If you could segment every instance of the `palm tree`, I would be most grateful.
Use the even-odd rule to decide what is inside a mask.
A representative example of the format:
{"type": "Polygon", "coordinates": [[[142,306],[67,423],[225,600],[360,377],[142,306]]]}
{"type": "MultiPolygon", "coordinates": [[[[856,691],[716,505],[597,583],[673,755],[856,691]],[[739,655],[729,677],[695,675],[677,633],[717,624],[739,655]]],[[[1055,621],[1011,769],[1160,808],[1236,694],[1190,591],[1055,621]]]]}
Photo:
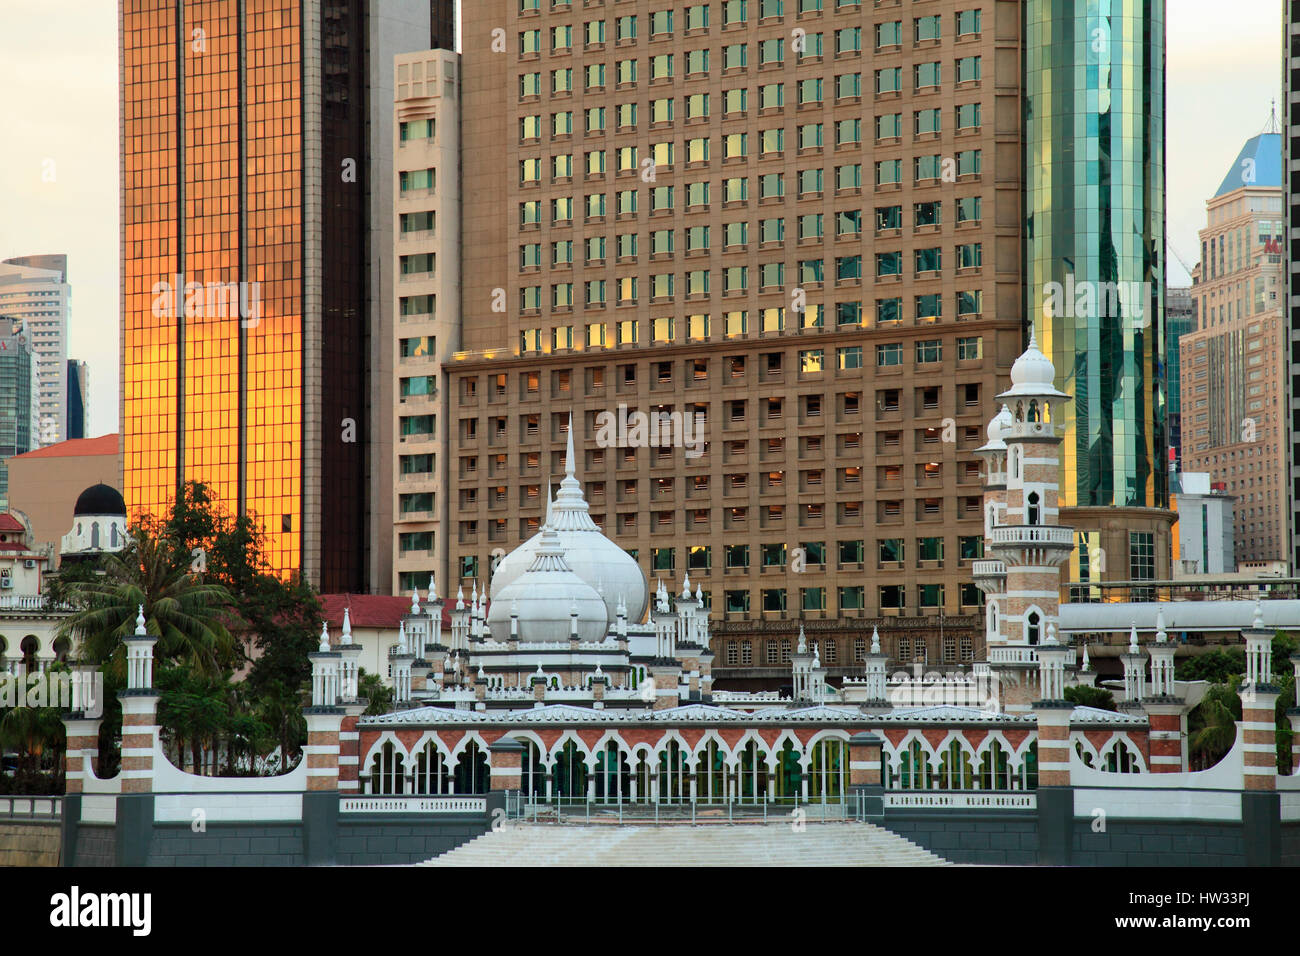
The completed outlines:
{"type": "Polygon", "coordinates": [[[187,565],[178,562],[170,541],[155,534],[148,525],[138,525],[131,530],[132,544],[120,554],[104,556],[104,577],[71,585],[69,598],[82,608],[63,623],[58,634],[79,640],[82,659],[107,665],[120,675],[125,669],[124,639],[135,631],[138,609],[143,606],[147,632],[158,639],[157,656],[162,660],[182,662],[198,673],[215,676],[238,661],[238,646],[224,622],[236,620],[233,597],[224,586],[204,582],[200,574],[192,573],[187,565]]]}
{"type": "Polygon", "coordinates": [[[56,708],[20,706],[9,709],[0,720],[0,746],[11,747],[22,755],[25,770],[31,773],[40,772],[43,759],[48,754],[53,758],[56,774],[61,770],[62,762],[59,757],[66,748],[66,733],[61,714],[56,708]]]}
{"type": "Polygon", "coordinates": [[[1240,704],[1235,683],[1213,685],[1207,692],[1205,697],[1192,714],[1190,741],[1192,754],[1196,756],[1200,769],[1206,769],[1217,763],[1232,748],[1237,736],[1236,722],[1239,718],[1237,710],[1240,704]]]}
{"type": "Polygon", "coordinates": [[[366,672],[364,668],[360,668],[358,675],[358,696],[368,701],[368,706],[364,712],[365,716],[381,715],[387,713],[393,701],[394,695],[394,689],[385,685],[379,675],[366,672]]]}

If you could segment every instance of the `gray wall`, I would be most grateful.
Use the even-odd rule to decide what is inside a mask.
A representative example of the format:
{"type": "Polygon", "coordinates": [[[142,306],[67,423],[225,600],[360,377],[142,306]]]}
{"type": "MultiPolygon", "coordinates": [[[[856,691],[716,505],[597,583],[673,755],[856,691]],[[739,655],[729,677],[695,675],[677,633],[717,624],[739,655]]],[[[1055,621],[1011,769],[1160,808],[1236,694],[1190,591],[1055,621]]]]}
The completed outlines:
{"type": "Polygon", "coordinates": [[[932,812],[887,810],[883,824],[887,829],[952,862],[1004,865],[1029,865],[1038,863],[1039,841],[1036,816],[1033,811],[946,811],[932,812]]]}

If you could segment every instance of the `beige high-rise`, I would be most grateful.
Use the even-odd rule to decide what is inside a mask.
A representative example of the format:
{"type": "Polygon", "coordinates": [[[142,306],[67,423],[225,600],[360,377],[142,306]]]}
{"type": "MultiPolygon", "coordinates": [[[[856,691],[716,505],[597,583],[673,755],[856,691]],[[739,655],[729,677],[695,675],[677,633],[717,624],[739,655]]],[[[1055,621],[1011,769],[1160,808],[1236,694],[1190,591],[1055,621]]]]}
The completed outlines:
{"type": "Polygon", "coordinates": [[[1266,133],[1251,139],[1241,153],[1251,164],[1235,163],[1217,194],[1207,202],[1207,226],[1200,231],[1202,257],[1193,277],[1192,295],[1197,301],[1198,328],[1180,339],[1183,454],[1185,471],[1208,472],[1235,499],[1236,562],[1288,561],[1285,423],[1286,328],[1283,310],[1282,253],[1283,220],[1281,187],[1266,179],[1272,168],[1263,155],[1271,151],[1275,164],[1281,149],[1279,135],[1266,133]],[[1243,183],[1242,169],[1256,171],[1243,183]]]}
{"type": "Polygon", "coordinates": [[[1019,4],[1008,2],[845,3],[834,0],[588,0],[478,0],[465,6],[462,43],[460,342],[446,374],[442,517],[433,557],[397,564],[437,570],[440,592],[489,580],[491,561],[536,531],[545,513],[548,480],[559,481],[569,412],[575,421],[579,472],[595,520],[638,559],[648,578],[701,584],[713,607],[717,674],[760,681],[785,674],[801,616],[831,675],[859,671],[873,620],[892,659],[958,663],[984,654],[980,598],[970,579],[983,532],[978,446],[1021,347],[1021,77],[1019,4]],[[635,412],[703,415],[703,454],[692,458],[676,429],[661,447],[638,447],[635,412]],[[604,442],[601,425],[619,413],[635,427],[604,442]]]}

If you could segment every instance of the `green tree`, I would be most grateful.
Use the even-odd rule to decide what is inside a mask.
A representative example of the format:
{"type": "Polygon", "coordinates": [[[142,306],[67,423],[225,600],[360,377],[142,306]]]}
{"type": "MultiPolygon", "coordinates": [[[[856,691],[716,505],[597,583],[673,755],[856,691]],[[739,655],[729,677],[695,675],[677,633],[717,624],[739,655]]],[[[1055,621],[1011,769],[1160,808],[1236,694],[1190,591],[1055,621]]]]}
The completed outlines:
{"type": "Polygon", "coordinates": [[[138,609],[143,606],[147,632],[157,638],[155,657],[164,662],[182,662],[199,673],[216,674],[238,663],[240,655],[226,624],[234,618],[234,598],[224,586],[208,582],[175,561],[171,542],[155,533],[148,523],[140,522],[131,528],[131,542],[123,552],[104,556],[104,577],[70,585],[68,594],[78,609],[60,626],[59,634],[79,641],[82,659],[101,664],[121,675],[125,672],[125,638],[135,632],[138,609]]]}
{"type": "Polygon", "coordinates": [[[1241,702],[1238,695],[1239,679],[1233,678],[1230,683],[1217,684],[1209,688],[1201,702],[1190,713],[1188,726],[1191,766],[1195,769],[1206,769],[1213,766],[1227,754],[1236,740],[1237,733],[1236,722],[1241,719],[1241,702]]]}
{"type": "Polygon", "coordinates": [[[1215,650],[1183,660],[1176,665],[1176,679],[1184,681],[1208,681],[1215,684],[1227,683],[1231,678],[1245,674],[1245,651],[1237,647],[1226,650],[1215,650]]]}
{"type": "Polygon", "coordinates": [[[367,700],[368,704],[364,714],[368,716],[386,714],[391,707],[394,696],[394,689],[385,685],[377,674],[368,673],[364,668],[358,668],[358,696],[367,700]]]}
{"type": "Polygon", "coordinates": [[[1103,688],[1099,688],[1085,685],[1079,685],[1065,688],[1064,693],[1065,699],[1077,705],[1112,711],[1118,711],[1112,692],[1103,688]]]}

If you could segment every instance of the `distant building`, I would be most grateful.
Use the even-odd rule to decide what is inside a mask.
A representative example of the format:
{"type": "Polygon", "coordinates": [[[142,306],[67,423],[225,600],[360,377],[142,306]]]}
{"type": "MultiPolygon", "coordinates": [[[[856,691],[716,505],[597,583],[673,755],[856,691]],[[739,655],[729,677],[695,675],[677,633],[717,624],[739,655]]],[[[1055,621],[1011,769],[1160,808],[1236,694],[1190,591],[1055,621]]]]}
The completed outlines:
{"type": "Polygon", "coordinates": [[[21,320],[34,351],[37,386],[32,397],[38,420],[33,430],[32,447],[55,443],[67,437],[67,340],[70,312],[71,287],[67,279],[67,256],[60,254],[16,257],[0,262],[0,313],[21,320]]]}
{"type": "Polygon", "coordinates": [[[124,500],[119,490],[100,482],[84,490],[78,497],[74,506],[72,526],[62,539],[60,547],[61,561],[65,563],[94,557],[104,553],[123,550],[127,541],[127,520],[124,500]]]}
{"type": "Polygon", "coordinates": [[[67,364],[67,440],[86,438],[86,431],[89,418],[88,412],[89,392],[88,376],[90,371],[85,361],[69,360],[67,364]]]}
{"type": "Polygon", "coordinates": [[[1233,510],[1234,498],[1211,482],[1211,475],[1204,473],[1175,473],[1171,478],[1172,503],[1179,516],[1174,532],[1173,576],[1232,574],[1236,571],[1233,510]]]}
{"type": "Polygon", "coordinates": [[[1181,337],[1182,460],[1185,471],[1208,473],[1236,498],[1235,519],[1236,564],[1287,559],[1285,375],[1287,336],[1283,313],[1283,232],[1280,134],[1264,133],[1247,140],[1216,193],[1207,203],[1207,226],[1200,231],[1201,255],[1191,292],[1197,303],[1197,328],[1181,337]]]}
{"type": "Polygon", "coordinates": [[[1195,301],[1190,288],[1169,288],[1166,293],[1165,354],[1166,357],[1167,419],[1172,480],[1174,466],[1181,468],[1181,420],[1180,337],[1196,329],[1195,301]]]}
{"type": "Polygon", "coordinates": [[[71,440],[48,446],[11,458],[7,462],[12,502],[29,516],[35,541],[57,547],[71,527],[78,498],[88,485],[100,483],[120,488],[122,468],[118,433],[95,438],[71,440]]]}
{"type": "MultiPolygon", "coordinates": [[[[33,446],[31,406],[33,382],[33,356],[31,347],[20,321],[0,319],[0,460],[28,452],[33,446]]],[[[8,474],[7,463],[0,463],[0,510],[7,509],[9,505],[8,474]]]]}

